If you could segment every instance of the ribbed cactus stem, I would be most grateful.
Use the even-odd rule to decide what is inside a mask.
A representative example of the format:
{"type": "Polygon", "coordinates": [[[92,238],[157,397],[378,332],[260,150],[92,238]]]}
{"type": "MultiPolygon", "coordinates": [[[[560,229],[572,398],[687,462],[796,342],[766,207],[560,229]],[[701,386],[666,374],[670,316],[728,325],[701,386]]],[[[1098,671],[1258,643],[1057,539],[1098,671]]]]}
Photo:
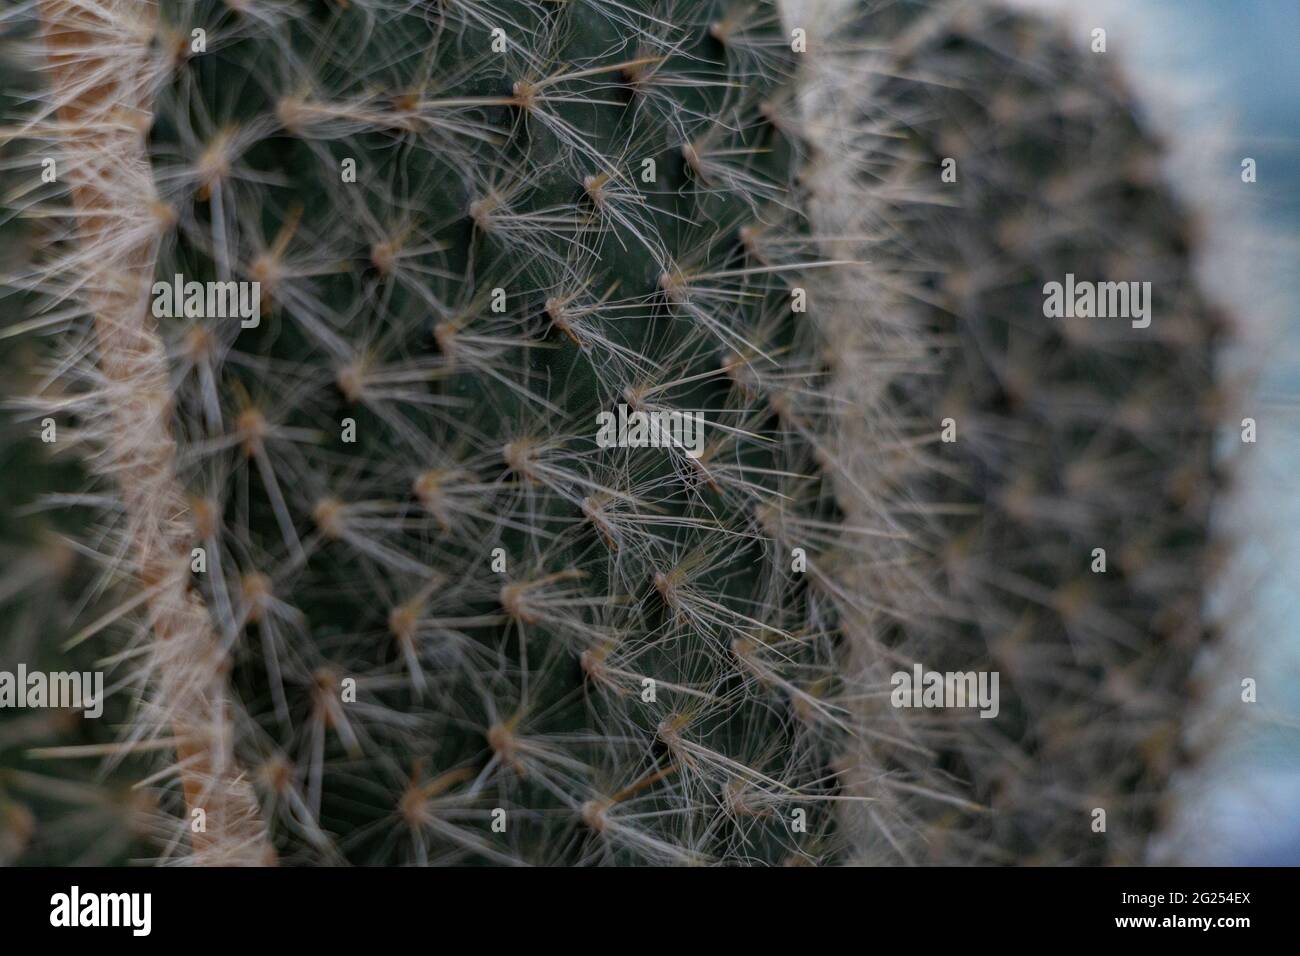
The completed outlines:
{"type": "Polygon", "coordinates": [[[110,445],[111,457],[97,464],[100,472],[116,483],[127,518],[126,553],[148,612],[156,696],[146,705],[158,715],[154,727],[169,726],[175,739],[177,766],[192,819],[193,848],[197,862],[249,865],[270,859],[252,790],[234,761],[226,685],[227,656],[217,640],[201,598],[189,586],[190,553],[197,536],[175,469],[176,446],[170,424],[173,409],[166,354],[148,305],[159,238],[170,223],[156,195],[144,142],[151,120],[151,40],[157,11],[154,4],[131,0],[42,0],[43,29],[72,199],[76,210],[82,295],[97,327],[98,359],[118,440],[110,445]]]}

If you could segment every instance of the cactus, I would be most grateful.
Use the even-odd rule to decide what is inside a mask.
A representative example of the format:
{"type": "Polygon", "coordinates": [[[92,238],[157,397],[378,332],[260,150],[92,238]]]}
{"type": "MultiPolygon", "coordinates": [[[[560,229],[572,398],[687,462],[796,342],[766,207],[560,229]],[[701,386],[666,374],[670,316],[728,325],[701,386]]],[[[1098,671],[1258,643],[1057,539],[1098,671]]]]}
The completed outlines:
{"type": "MultiPolygon", "coordinates": [[[[766,2],[456,2],[244,3],[39,0],[9,16],[44,83],[18,129],[25,182],[53,155],[60,178],[14,203],[38,218],[7,284],[24,298],[26,328],[51,334],[28,416],[52,415],[90,473],[54,554],[66,575],[41,586],[71,591],[73,560],[95,581],[72,633],[73,654],[106,661],[118,693],[110,723],[76,730],[115,770],[102,792],[83,776],[72,803],[120,819],[109,855],[205,863],[829,863],[1057,859],[1116,859],[1139,852],[1172,757],[1199,615],[1185,610],[1175,650],[1146,636],[1196,593],[1200,579],[1166,572],[1205,550],[1205,434],[1168,431],[1160,402],[1206,394],[1211,341],[1195,298],[1156,342],[1126,338],[1119,358],[1035,321],[1031,336],[1007,316],[1035,316],[1042,277],[1099,262],[1102,238],[1136,199],[1076,175],[1034,141],[1033,103],[1053,95],[1128,119],[1097,78],[1068,80],[1044,41],[1007,76],[1007,101],[1025,111],[1005,151],[982,135],[963,145],[960,213],[934,175],[951,95],[878,67],[917,59],[970,90],[1007,67],[992,40],[1027,29],[993,17],[962,25],[943,3],[860,14],[877,53],[847,26],[819,34],[766,2]],[[891,707],[890,673],[918,662],[1004,671],[1004,720],[891,707]],[[1071,185],[1110,203],[1054,248],[1013,238],[993,247],[978,218],[1028,181],[1049,209],[1072,204],[1071,185]],[[1156,390],[1114,445],[1087,444],[1068,394],[1139,370],[1156,390]],[[174,278],[259,284],[248,318],[158,314],[174,278]],[[601,428],[624,413],[701,413],[703,445],[675,432],[650,447],[607,446],[601,428]],[[1103,851],[1088,828],[1090,774],[1105,769],[1108,798],[1139,801],[1103,851]],[[1050,402],[1023,375],[1018,407],[1008,404],[1006,369],[1027,372],[1021,346],[1052,354],[1050,402]],[[1076,521],[1027,531],[1045,494],[1091,494],[1076,521]],[[1113,547],[1119,570],[1090,598],[1076,591],[1094,541],[1113,547]],[[1174,475],[1192,484],[1182,507],[1155,508],[1174,475]],[[958,421],[959,443],[938,442],[939,410],[958,421]],[[1146,537],[1129,531],[1135,514],[1165,517],[1146,537]],[[1122,738],[1129,701],[1145,722],[1122,738]],[[1082,639],[1087,652],[1072,663],[1057,655],[1082,639]],[[1099,635],[1094,621],[1123,622],[1122,634],[1099,635]],[[1135,482],[1119,504],[1111,478],[1135,482]]],[[[1145,180],[1137,198],[1161,214],[1147,253],[1162,282],[1187,279],[1181,212],[1145,180]]],[[[0,775],[0,797],[30,833],[19,792],[71,794],[74,784],[22,764],[0,775]]],[[[1153,149],[1131,120],[1114,132],[1116,147],[1146,160],[1153,149]]]]}
{"type": "MultiPolygon", "coordinates": [[[[1196,224],[1161,180],[1161,146],[1140,124],[1119,72],[1102,58],[1077,51],[1069,37],[1039,21],[984,5],[858,5],[844,31],[856,37],[899,37],[854,73],[823,78],[823,87],[841,95],[844,127],[861,130],[883,110],[898,122],[890,139],[864,137],[837,152],[852,159],[827,184],[848,178],[879,199],[868,217],[835,225],[886,233],[871,255],[906,275],[911,316],[936,345],[935,376],[909,388],[910,406],[950,424],[955,440],[928,448],[933,465],[916,492],[925,500],[953,504],[913,530],[918,540],[936,541],[938,584],[949,610],[937,627],[912,629],[924,660],[969,654],[971,664],[1000,672],[1003,706],[995,732],[957,735],[942,757],[989,813],[969,818],[969,829],[943,822],[927,848],[932,860],[959,855],[988,862],[1140,863],[1171,808],[1172,773],[1203,756],[1182,734],[1204,691],[1192,677],[1198,654],[1218,633],[1204,605],[1224,549],[1209,533],[1210,506],[1227,477],[1211,450],[1229,396],[1214,361],[1230,327],[1196,285],[1196,224]],[[1108,281],[1148,281],[1153,291],[1148,318],[1044,318],[1044,292],[1069,274],[1108,281]],[[1104,838],[1080,820],[1104,820],[1104,838]]],[[[823,202],[821,220],[844,211],[823,202]]]]}
{"type": "MultiPolygon", "coordinates": [[[[203,826],[192,845],[200,861],[649,861],[820,859],[834,851],[832,755],[846,729],[831,596],[787,569],[790,540],[810,550],[812,567],[842,537],[815,456],[837,412],[821,402],[815,327],[794,321],[799,276],[822,268],[791,183],[793,144],[764,114],[765,100],[791,71],[793,54],[769,6],[731,12],[666,3],[657,18],[605,4],[481,6],[359,4],[264,20],[202,6],[156,28],[163,41],[207,23],[214,44],[203,57],[175,59],[172,41],[130,51],[138,75],[93,49],[54,65],[54,103],[95,123],[78,147],[99,164],[71,187],[82,211],[111,205],[110,221],[51,245],[44,291],[92,258],[102,268],[82,307],[100,328],[99,366],[76,408],[86,441],[98,439],[122,490],[124,558],[111,565],[150,605],[130,679],[145,699],[132,734],[179,740],[173,780],[203,826]],[[145,293],[155,276],[260,281],[264,319],[256,330],[211,320],[150,321],[145,293]],[[704,448],[600,448],[596,416],[620,403],[634,412],[703,411],[704,448]],[[98,103],[132,106],[140,122],[113,124],[98,103]]],[[[94,14],[55,4],[45,32],[70,46],[106,30],[94,14]]],[[[154,30],[121,31],[140,45],[154,30]]]]}
{"type": "MultiPolygon", "coordinates": [[[[991,506],[975,524],[952,530],[945,558],[952,590],[963,595],[999,666],[1016,686],[1020,724],[1005,731],[1020,738],[1028,772],[997,771],[976,785],[1000,811],[990,841],[1020,857],[1051,846],[1050,859],[1113,864],[1142,863],[1149,835],[1159,831],[1171,805],[1171,774],[1201,756],[1181,734],[1205,694],[1192,675],[1197,656],[1216,639],[1217,628],[1205,605],[1225,549],[1210,533],[1211,506],[1228,477],[1212,450],[1229,398],[1214,361],[1231,327],[1196,284],[1197,225],[1160,179],[1161,148],[1133,116],[1133,97],[1114,72],[1063,54],[1069,39],[1026,31],[1013,20],[995,18],[982,29],[1012,38],[1014,60],[1043,81],[1009,78],[995,87],[996,64],[955,66],[955,76],[990,89],[986,138],[969,132],[961,206],[970,212],[959,227],[934,221],[920,236],[946,266],[939,283],[941,307],[960,323],[945,408],[965,423],[972,491],[991,506]],[[1073,273],[1108,281],[1151,283],[1148,318],[1041,322],[1043,286],[1073,273]],[[1099,842],[1072,825],[1070,810],[1088,812],[1107,809],[1107,839],[1099,842]],[[1018,182],[1031,181],[1051,162],[1035,200],[1013,205],[1018,182]],[[1080,92],[1069,81],[1079,75],[1098,77],[1080,92]],[[997,276],[997,261],[1015,261],[1016,272],[997,276]]],[[[945,147],[941,105],[926,103],[935,110],[931,146],[945,147]]],[[[966,103],[951,106],[970,118],[966,103]]]]}

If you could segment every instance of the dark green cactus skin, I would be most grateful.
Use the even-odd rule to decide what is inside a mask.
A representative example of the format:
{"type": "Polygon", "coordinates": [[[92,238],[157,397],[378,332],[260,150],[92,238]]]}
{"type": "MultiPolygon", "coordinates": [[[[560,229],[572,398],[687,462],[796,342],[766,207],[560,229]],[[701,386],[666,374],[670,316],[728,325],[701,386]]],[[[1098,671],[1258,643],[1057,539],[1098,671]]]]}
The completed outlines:
{"type": "MultiPolygon", "coordinates": [[[[206,55],[178,59],[172,84],[157,96],[151,148],[160,195],[177,217],[156,276],[262,281],[264,317],[257,330],[211,320],[160,322],[175,363],[175,423],[198,536],[211,564],[193,580],[230,647],[239,756],[258,785],[272,841],[282,862],[814,862],[833,858],[830,761],[841,724],[833,705],[834,609],[788,569],[791,543],[769,536],[776,520],[835,518],[813,458],[813,437],[828,423],[814,396],[820,369],[812,325],[790,309],[798,262],[810,261],[793,185],[792,147],[760,110],[794,66],[771,4],[750,4],[730,22],[719,4],[664,3],[639,13],[586,4],[493,4],[483,24],[465,12],[488,5],[316,4],[270,27],[212,3],[164,5],[171,36],[205,24],[214,43],[206,55]],[[663,449],[596,448],[596,415],[620,402],[704,412],[708,447],[698,464],[663,449]],[[364,115],[324,127],[311,107],[365,102],[364,115]],[[530,95],[517,84],[585,71],[530,95]],[[491,50],[493,25],[506,29],[507,53],[491,50]],[[654,184],[639,181],[645,158],[658,163],[654,184]],[[356,160],[357,182],[341,181],[343,159],[356,160]],[[656,701],[642,700],[644,677],[658,681],[656,701]],[[356,443],[341,441],[344,419],[355,420],[356,443]],[[491,310],[494,288],[506,291],[506,311],[491,310]],[[494,548],[504,551],[506,572],[492,570],[494,548]]],[[[178,792],[162,792],[163,811],[185,816],[178,792]]]]}
{"type": "MultiPolygon", "coordinates": [[[[1211,451],[1225,396],[1214,361],[1227,329],[1221,314],[1200,292],[1194,273],[1195,224],[1159,177],[1162,148],[1134,114],[1133,99],[1104,57],[1078,52],[1074,41],[1018,14],[967,11],[894,63],[901,75],[923,66],[928,82],[887,82],[868,109],[890,103],[909,133],[899,179],[937,180],[943,158],[957,159],[957,182],[938,187],[945,205],[902,211],[895,255],[923,270],[915,297],[942,342],[940,394],[926,381],[916,401],[957,422],[957,442],[934,447],[937,475],[929,499],[977,504],[977,515],[952,517],[935,531],[943,539],[941,590],[955,601],[955,622],[935,639],[991,663],[1002,677],[1003,711],[994,734],[964,740],[947,755],[950,768],[992,812],[976,818],[969,836],[976,860],[1096,864],[1140,864],[1168,809],[1170,775],[1198,757],[1181,736],[1201,692],[1192,676],[1197,653],[1216,639],[1205,603],[1220,550],[1210,538],[1210,507],[1225,478],[1211,451]],[[1150,281],[1154,298],[1150,328],[1136,328],[1125,318],[1048,318],[1043,314],[1044,286],[1069,274],[1091,281],[1150,281]],[[1104,834],[1090,826],[1096,807],[1107,811],[1104,834]],[[1093,571],[1096,547],[1106,551],[1106,571],[1093,571]]],[[[911,14],[894,7],[864,19],[865,32],[893,34],[911,14]]]]}

